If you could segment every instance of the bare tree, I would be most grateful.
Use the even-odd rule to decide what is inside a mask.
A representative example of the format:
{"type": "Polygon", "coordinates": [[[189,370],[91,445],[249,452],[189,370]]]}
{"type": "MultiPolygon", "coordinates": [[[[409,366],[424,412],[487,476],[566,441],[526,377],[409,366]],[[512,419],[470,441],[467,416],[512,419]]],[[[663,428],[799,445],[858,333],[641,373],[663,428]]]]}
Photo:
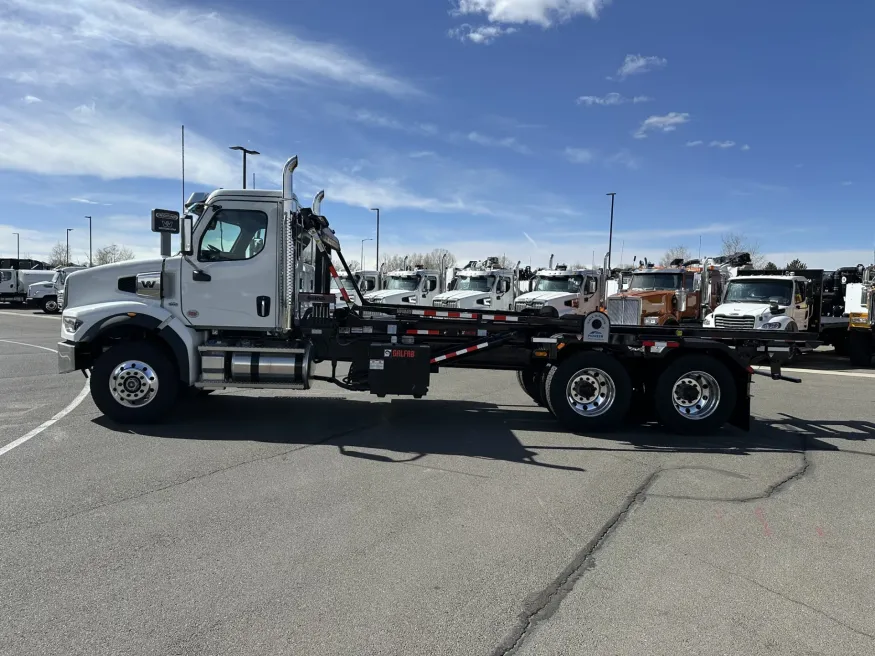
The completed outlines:
{"type": "Polygon", "coordinates": [[[404,267],[406,258],[406,267],[411,268],[417,266],[421,266],[426,269],[432,269],[437,270],[441,268],[443,259],[443,265],[447,267],[454,266],[457,261],[456,257],[447,249],[437,248],[428,253],[388,254],[381,255],[381,264],[385,266],[387,271],[401,270],[404,267]]]}
{"type": "Polygon", "coordinates": [[[673,260],[681,259],[685,261],[691,259],[691,254],[688,248],[683,245],[678,245],[667,250],[661,258],[660,263],[663,266],[668,266],[673,260]]]}
{"type": "Polygon", "coordinates": [[[132,260],[135,256],[133,251],[129,248],[115,244],[110,245],[99,248],[94,252],[94,265],[100,265],[132,260]]]}
{"type": "Polygon", "coordinates": [[[755,269],[763,269],[767,263],[767,259],[763,254],[759,242],[738,233],[731,232],[721,235],[721,255],[728,255],[739,252],[746,252],[750,254],[752,264],[755,269]]]}
{"type": "Polygon", "coordinates": [[[67,259],[67,249],[64,243],[58,241],[50,250],[48,258],[48,263],[51,268],[54,268],[60,266],[65,266],[68,264],[67,259]]]}

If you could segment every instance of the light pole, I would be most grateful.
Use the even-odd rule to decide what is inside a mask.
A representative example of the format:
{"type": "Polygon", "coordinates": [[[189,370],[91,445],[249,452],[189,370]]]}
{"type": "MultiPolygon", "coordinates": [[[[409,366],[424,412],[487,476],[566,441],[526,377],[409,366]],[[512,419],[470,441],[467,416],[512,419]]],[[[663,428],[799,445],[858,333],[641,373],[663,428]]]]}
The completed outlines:
{"type": "Polygon", "coordinates": [[[19,233],[15,232],[11,234],[16,235],[17,239],[17,259],[20,259],[20,237],[19,233]]]}
{"type": "Polygon", "coordinates": [[[612,231],[613,227],[614,207],[614,202],[616,191],[605,194],[611,196],[611,209],[610,218],[609,239],[608,262],[608,272],[611,268],[612,244],[612,231]]]}
{"type": "Polygon", "coordinates": [[[366,238],[361,240],[361,255],[360,264],[361,270],[364,270],[363,248],[364,242],[373,240],[373,238],[366,238]]]}
{"type": "Polygon", "coordinates": [[[93,267],[92,246],[92,216],[85,216],[89,221],[89,267],[93,267]]]}
{"type": "Polygon", "coordinates": [[[260,155],[259,151],[247,149],[242,146],[233,146],[228,148],[232,150],[242,151],[243,155],[243,189],[246,189],[246,171],[247,155],[260,155]]]}
{"type": "Polygon", "coordinates": [[[371,208],[371,211],[375,211],[377,219],[376,220],[376,269],[379,270],[380,269],[379,256],[379,239],[380,217],[380,208],[371,208]]]}
{"type": "Polygon", "coordinates": [[[66,261],[64,266],[69,266],[70,261],[69,254],[69,232],[73,231],[73,228],[66,228],[66,261]]]}

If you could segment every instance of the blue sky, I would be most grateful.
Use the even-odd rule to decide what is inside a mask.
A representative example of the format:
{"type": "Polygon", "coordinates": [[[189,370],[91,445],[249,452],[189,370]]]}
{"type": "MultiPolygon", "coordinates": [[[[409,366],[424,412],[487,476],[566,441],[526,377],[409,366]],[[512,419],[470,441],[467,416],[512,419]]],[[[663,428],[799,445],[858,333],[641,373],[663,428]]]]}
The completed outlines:
{"type": "MultiPolygon", "coordinates": [[[[304,197],[326,188],[325,210],[352,258],[359,259],[361,239],[375,236],[372,206],[382,207],[381,253],[448,247],[462,260],[502,254],[541,266],[553,252],[559,260],[588,262],[606,252],[610,192],[616,192],[614,252],[655,258],[678,243],[713,254],[724,232],[742,233],[779,264],[798,256],[812,266],[833,267],[871,261],[875,244],[872,115],[875,98],[875,5],[861,0],[829,4],[791,1],[712,3],[693,0],[377,0],[367,3],[351,0],[132,2],[119,0],[0,0],[0,193],[0,252],[14,255],[14,231],[22,234],[22,252],[41,256],[72,227],[71,250],[78,259],[87,257],[87,214],[94,216],[94,244],[123,243],[143,257],[157,252],[158,237],[147,230],[151,207],[180,207],[179,125],[186,124],[186,191],[239,186],[240,161],[227,147],[239,142],[264,153],[249,163],[258,187],[278,187],[281,162],[294,153],[301,158],[296,190],[304,197]]],[[[365,259],[373,262],[373,242],[367,242],[365,259]]]]}

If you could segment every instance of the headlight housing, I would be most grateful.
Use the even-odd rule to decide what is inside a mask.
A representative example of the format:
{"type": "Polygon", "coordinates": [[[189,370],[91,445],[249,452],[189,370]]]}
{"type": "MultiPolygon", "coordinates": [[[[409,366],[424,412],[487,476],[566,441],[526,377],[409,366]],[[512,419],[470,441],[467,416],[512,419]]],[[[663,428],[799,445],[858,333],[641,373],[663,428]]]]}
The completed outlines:
{"type": "Polygon", "coordinates": [[[772,322],[768,322],[762,325],[761,328],[767,330],[778,330],[782,329],[781,322],[775,321],[772,322]]]}
{"type": "Polygon", "coordinates": [[[849,322],[851,326],[855,327],[859,327],[868,328],[869,324],[868,312],[864,312],[860,313],[849,313],[849,322]]]}
{"type": "Polygon", "coordinates": [[[650,317],[645,317],[644,320],[644,325],[658,325],[659,321],[659,317],[652,316],[650,317]]]}
{"type": "Polygon", "coordinates": [[[63,321],[64,327],[68,332],[76,332],[77,329],[82,326],[82,321],[76,318],[72,317],[63,317],[63,321]]]}

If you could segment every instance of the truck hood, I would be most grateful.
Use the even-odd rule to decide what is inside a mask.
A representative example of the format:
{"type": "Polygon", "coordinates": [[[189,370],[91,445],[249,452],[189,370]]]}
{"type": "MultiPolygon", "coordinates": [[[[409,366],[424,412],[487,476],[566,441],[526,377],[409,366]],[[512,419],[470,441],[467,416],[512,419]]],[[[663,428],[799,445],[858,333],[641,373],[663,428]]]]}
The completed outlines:
{"type": "Polygon", "coordinates": [[[462,302],[463,301],[474,301],[491,297],[491,292],[465,291],[451,291],[449,292],[445,292],[436,296],[434,300],[449,300],[462,302]]]}
{"type": "Polygon", "coordinates": [[[536,292],[529,292],[517,297],[515,302],[519,303],[523,302],[530,303],[535,301],[547,303],[554,301],[564,301],[576,298],[579,294],[567,292],[536,292]]]}
{"type": "Polygon", "coordinates": [[[33,283],[28,286],[28,291],[35,291],[43,289],[51,289],[55,286],[50,282],[36,282],[38,283],[33,283]]]}
{"type": "Polygon", "coordinates": [[[381,290],[370,292],[364,295],[365,300],[373,302],[386,303],[391,303],[395,301],[400,302],[402,298],[418,294],[416,290],[411,291],[397,290],[381,290]]]}
{"type": "MultiPolygon", "coordinates": [[[[770,317],[770,305],[757,303],[729,303],[718,306],[714,313],[718,315],[739,316],[748,316],[752,315],[759,316],[765,315],[770,317]]],[[[779,307],[786,309],[786,306],[779,307]]]]}
{"type": "Polygon", "coordinates": [[[648,291],[639,291],[625,292],[610,296],[609,299],[621,299],[625,298],[634,299],[640,299],[642,304],[642,313],[645,315],[653,313],[661,313],[671,311],[672,305],[672,299],[675,295],[675,291],[659,290],[652,290],[648,291]]]}
{"type": "Polygon", "coordinates": [[[142,273],[162,271],[162,264],[166,262],[166,269],[175,271],[179,270],[179,256],[175,258],[161,258],[136,260],[97,266],[72,272],[67,277],[65,283],[67,290],[64,302],[65,309],[88,304],[136,298],[132,293],[118,290],[118,279],[133,276],[142,273]]]}

